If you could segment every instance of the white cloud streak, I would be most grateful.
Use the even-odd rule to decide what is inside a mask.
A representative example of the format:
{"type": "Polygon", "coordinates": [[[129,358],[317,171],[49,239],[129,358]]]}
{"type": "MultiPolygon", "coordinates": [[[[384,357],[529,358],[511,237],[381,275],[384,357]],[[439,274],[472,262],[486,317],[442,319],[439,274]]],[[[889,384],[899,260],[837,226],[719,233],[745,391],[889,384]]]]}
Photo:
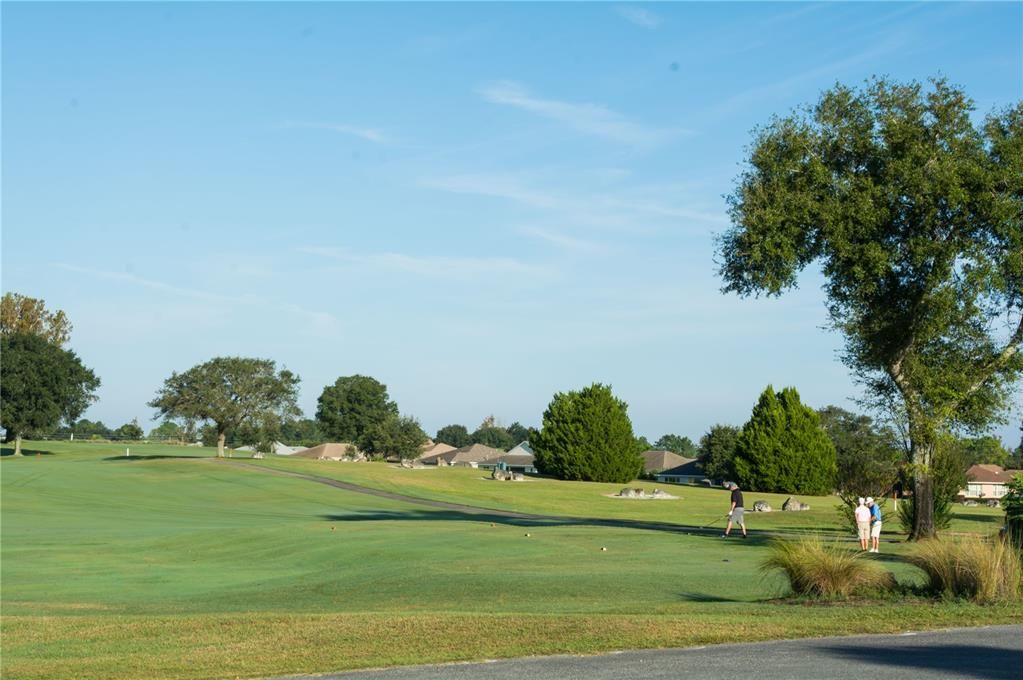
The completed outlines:
{"type": "Polygon", "coordinates": [[[430,178],[420,182],[425,186],[450,193],[487,196],[507,200],[554,214],[557,221],[633,233],[651,230],[653,220],[688,221],[719,227],[729,223],[723,210],[719,213],[666,202],[662,196],[673,193],[670,188],[654,187],[615,193],[603,191],[574,195],[569,193],[534,189],[514,175],[484,174],[455,175],[430,178]]]}
{"type": "Polygon", "coordinates": [[[534,275],[546,273],[543,268],[506,257],[422,256],[390,252],[370,254],[360,254],[341,248],[314,246],[303,246],[295,249],[299,252],[331,259],[358,267],[379,271],[410,274],[438,279],[454,279],[461,280],[499,275],[534,275]]]}
{"type": "Polygon", "coordinates": [[[481,87],[478,92],[487,101],[519,109],[563,123],[583,133],[630,145],[647,146],[666,141],[687,133],[681,129],[658,129],[635,122],[620,114],[600,105],[585,103],[575,103],[536,97],[520,84],[510,81],[500,81],[481,87]]]}
{"type": "Polygon", "coordinates": [[[661,22],[661,18],[652,12],[641,7],[633,5],[620,5],[615,8],[618,14],[631,23],[646,29],[653,29],[658,27],[661,22]]]}

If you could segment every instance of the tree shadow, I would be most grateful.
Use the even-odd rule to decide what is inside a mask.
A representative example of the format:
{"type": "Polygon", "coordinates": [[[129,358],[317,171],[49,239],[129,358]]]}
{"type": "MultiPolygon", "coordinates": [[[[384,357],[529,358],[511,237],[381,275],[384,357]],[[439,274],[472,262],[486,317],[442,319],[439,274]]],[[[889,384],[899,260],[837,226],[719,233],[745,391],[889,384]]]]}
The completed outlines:
{"type": "Polygon", "coordinates": [[[1020,677],[1020,669],[1023,665],[1023,649],[1009,649],[976,645],[949,644],[943,645],[886,646],[882,643],[869,645],[837,645],[821,647],[824,652],[847,659],[884,665],[892,668],[906,667],[932,671],[945,677],[977,678],[987,680],[1014,680],[1020,677]]]}
{"type": "MultiPolygon", "coordinates": [[[[51,456],[56,454],[49,451],[24,448],[23,446],[22,451],[22,456],[41,456],[39,455],[51,456]]],[[[16,449],[13,447],[4,447],[0,448],[0,457],[13,457],[16,449]]]]}
{"type": "Polygon", "coordinates": [[[997,515],[958,511],[954,514],[954,518],[959,520],[992,523],[996,522],[1001,523],[1003,519],[1003,515],[997,515]]]}
{"type": "Polygon", "coordinates": [[[105,457],[101,460],[108,461],[116,461],[129,462],[154,460],[175,459],[185,459],[194,460],[206,458],[211,458],[210,456],[192,455],[132,455],[126,456],[122,455],[105,457]]]}
{"type": "Polygon", "coordinates": [[[723,597],[706,593],[680,592],[678,594],[680,599],[691,602],[704,603],[740,602],[741,601],[731,598],[723,597]]]}
{"type": "MultiPolygon", "coordinates": [[[[468,508],[462,509],[450,509],[440,508],[433,510],[385,511],[355,512],[348,514],[334,514],[320,515],[324,520],[334,522],[401,521],[460,521],[499,524],[527,528],[534,527],[585,526],[644,529],[683,534],[699,531],[667,523],[595,518],[557,517],[532,516],[523,514],[485,509],[468,508]]],[[[705,536],[714,533],[708,530],[700,533],[705,536]]]]}
{"type": "MultiPolygon", "coordinates": [[[[570,526],[635,529],[666,532],[678,535],[722,541],[720,530],[691,527],[669,523],[637,520],[551,516],[537,516],[479,508],[438,508],[433,510],[386,511],[382,510],[362,512],[356,511],[346,514],[330,514],[320,515],[321,519],[330,522],[417,521],[459,521],[513,526],[523,528],[558,527],[570,526]]],[[[764,545],[771,537],[751,534],[748,540],[733,536],[726,541],[748,547],[764,545]]]]}

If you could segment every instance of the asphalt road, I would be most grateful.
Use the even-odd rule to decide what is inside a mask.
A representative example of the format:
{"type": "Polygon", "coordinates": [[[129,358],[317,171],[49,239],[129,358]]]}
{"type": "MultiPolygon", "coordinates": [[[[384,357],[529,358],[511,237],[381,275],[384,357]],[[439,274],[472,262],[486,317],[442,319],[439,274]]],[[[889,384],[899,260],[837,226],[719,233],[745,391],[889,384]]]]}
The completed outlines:
{"type": "Polygon", "coordinates": [[[1023,677],[1023,624],[878,636],[858,636],[745,644],[733,644],[681,649],[624,652],[604,655],[536,657],[479,663],[423,666],[311,676],[318,680],[663,680],[679,678],[704,678],[710,680],[792,680],[888,678],[899,680],[928,680],[950,678],[998,680],[1017,680],[1023,677]]]}

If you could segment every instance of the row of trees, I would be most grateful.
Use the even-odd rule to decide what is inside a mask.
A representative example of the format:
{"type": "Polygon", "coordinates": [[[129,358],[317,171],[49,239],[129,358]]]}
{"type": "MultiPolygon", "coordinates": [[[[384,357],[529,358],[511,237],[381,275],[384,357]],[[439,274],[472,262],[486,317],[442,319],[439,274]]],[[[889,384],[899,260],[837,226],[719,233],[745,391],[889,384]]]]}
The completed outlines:
{"type": "Polygon", "coordinates": [[[350,442],[369,455],[394,455],[404,460],[417,456],[427,438],[415,418],[401,415],[395,402],[390,399],[385,385],[369,377],[356,375],[338,378],[334,384],[324,388],[318,401],[315,424],[297,420],[301,413],[297,405],[298,376],[286,369],[277,370],[272,360],[234,357],[218,357],[180,373],[175,372],[165,382],[149,405],[157,409],[157,417],[188,422],[208,422],[207,437],[216,434],[217,455],[223,457],[228,435],[255,443],[257,451],[268,451],[286,428],[300,437],[320,435],[329,440],[350,442]]]}

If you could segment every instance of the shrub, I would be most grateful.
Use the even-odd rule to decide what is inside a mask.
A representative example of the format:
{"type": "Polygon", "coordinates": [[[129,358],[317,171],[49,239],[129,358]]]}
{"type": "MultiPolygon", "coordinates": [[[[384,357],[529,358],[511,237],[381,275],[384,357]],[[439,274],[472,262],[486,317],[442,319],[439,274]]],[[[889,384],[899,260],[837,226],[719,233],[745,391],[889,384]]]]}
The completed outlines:
{"type": "Polygon", "coordinates": [[[1001,500],[1005,509],[1006,517],[1005,523],[1007,536],[1018,549],[1023,549],[1023,474],[1017,474],[1006,485],[1007,491],[1001,500]]]}
{"type": "Polygon", "coordinates": [[[946,596],[968,598],[982,604],[1014,600],[1020,597],[1023,584],[1023,567],[1018,553],[1009,541],[985,541],[975,536],[958,541],[932,539],[920,542],[909,558],[910,562],[922,569],[928,576],[928,588],[934,593],[946,596]]]}
{"type": "Polygon", "coordinates": [[[770,384],[761,395],[748,421],[737,436],[732,464],[740,485],[750,490],[793,494],[824,495],[832,492],[836,471],[836,454],[834,445],[821,426],[818,414],[802,403],[797,391],[792,386],[776,393],[770,384]]]}
{"type": "MultiPolygon", "coordinates": [[[[949,527],[952,519],[953,501],[947,497],[934,494],[933,523],[935,530],[941,531],[949,527]]],[[[915,519],[914,496],[908,496],[898,504],[898,512],[900,524],[904,533],[911,534],[913,530],[915,519]]]]}
{"type": "Polygon", "coordinates": [[[536,456],[536,464],[542,473],[569,480],[624,483],[637,479],[643,468],[642,449],[634,435],[626,403],[614,397],[610,387],[597,383],[578,391],[556,394],[544,414],[542,429],[529,439],[536,456]]]}
{"type": "Polygon", "coordinates": [[[852,552],[835,544],[825,544],[817,535],[793,540],[776,539],[771,541],[769,555],[761,564],[761,571],[779,569],[787,575],[793,594],[824,598],[845,598],[855,594],[893,589],[896,583],[891,573],[864,559],[860,553],[852,552]]]}

